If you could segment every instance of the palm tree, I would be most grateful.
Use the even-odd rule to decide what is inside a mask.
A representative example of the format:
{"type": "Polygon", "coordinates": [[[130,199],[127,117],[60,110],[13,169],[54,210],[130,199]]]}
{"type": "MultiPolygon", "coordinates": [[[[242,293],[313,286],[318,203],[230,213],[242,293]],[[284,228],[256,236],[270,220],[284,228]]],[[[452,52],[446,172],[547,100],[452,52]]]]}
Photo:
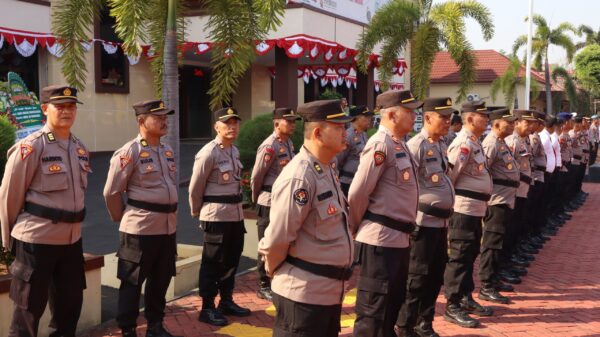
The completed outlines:
{"type": "MultiPolygon", "coordinates": [[[[549,60],[548,62],[548,50],[551,45],[562,47],[566,52],[569,63],[571,62],[576,51],[574,42],[566,32],[571,32],[577,35],[577,31],[572,24],[565,22],[558,25],[555,29],[551,29],[546,20],[540,15],[533,15],[533,21],[537,29],[532,39],[532,51],[534,55],[533,66],[540,72],[542,68],[542,61],[544,64],[546,100],[546,110],[549,115],[553,115],[552,108],[551,83],[549,60]]],[[[523,46],[527,44],[527,35],[522,35],[515,40],[513,47],[513,54],[517,54],[518,50],[523,46]]]]}
{"type": "MultiPolygon", "coordinates": [[[[69,84],[83,90],[87,73],[84,50],[80,42],[88,40],[93,22],[105,5],[110,8],[110,15],[116,19],[115,32],[122,41],[125,54],[132,56],[141,56],[143,42],[150,44],[156,56],[151,60],[151,70],[154,76],[156,97],[162,97],[166,105],[175,109],[175,113],[170,119],[170,126],[167,141],[179,155],[179,107],[178,62],[181,56],[177,48],[184,40],[185,20],[182,14],[185,9],[185,0],[61,0],[53,5],[52,23],[53,31],[62,44],[62,72],[69,84]]],[[[280,25],[285,6],[285,0],[203,0],[203,6],[209,15],[210,38],[214,45],[211,62],[213,67],[213,75],[209,92],[211,96],[210,107],[214,109],[230,103],[240,78],[250,66],[255,54],[255,40],[263,40],[268,32],[280,25]]]]}
{"type": "Polygon", "coordinates": [[[578,93],[578,89],[575,80],[571,75],[565,68],[561,67],[555,67],[552,71],[552,80],[556,82],[560,77],[563,81],[566,92],[566,95],[571,103],[571,107],[570,105],[572,111],[578,111],[578,99],[579,101],[578,93]]]}
{"type": "MultiPolygon", "coordinates": [[[[519,59],[515,57],[511,57],[509,66],[506,71],[492,82],[490,95],[494,101],[495,101],[499,92],[503,94],[505,98],[505,105],[511,108],[515,107],[518,84],[525,84],[525,79],[520,74],[521,70],[523,67],[519,59]]],[[[531,82],[531,97],[536,97],[539,93],[539,88],[536,81],[531,82]]]]}
{"type": "Polygon", "coordinates": [[[576,44],[576,49],[578,50],[583,48],[591,44],[599,44],[600,46],[600,30],[596,31],[592,30],[594,29],[589,26],[585,25],[580,25],[577,30],[579,35],[583,35],[585,36],[585,40],[576,44]]]}
{"type": "Polygon", "coordinates": [[[411,89],[417,97],[424,98],[427,94],[432,66],[436,53],[443,48],[447,49],[453,59],[460,69],[461,81],[457,101],[463,100],[475,80],[476,59],[471,51],[472,47],[465,35],[465,18],[474,18],[481,27],[484,39],[488,40],[492,38],[494,31],[491,14],[485,6],[475,0],[458,1],[454,0],[434,5],[431,0],[393,0],[378,10],[369,26],[363,33],[357,45],[358,53],[358,66],[361,71],[366,71],[368,58],[377,44],[382,43],[380,75],[386,86],[391,76],[392,66],[400,51],[410,48],[411,89]]]}

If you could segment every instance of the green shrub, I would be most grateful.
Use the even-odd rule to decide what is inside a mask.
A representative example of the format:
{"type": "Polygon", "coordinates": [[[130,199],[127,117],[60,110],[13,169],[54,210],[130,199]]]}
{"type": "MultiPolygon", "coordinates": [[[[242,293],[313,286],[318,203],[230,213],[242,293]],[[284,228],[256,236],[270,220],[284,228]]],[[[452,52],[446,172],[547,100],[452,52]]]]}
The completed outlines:
{"type": "Polygon", "coordinates": [[[3,176],[5,167],[7,159],[7,152],[14,143],[15,142],[16,132],[15,127],[11,123],[6,116],[0,115],[0,180],[3,176]]]}
{"type": "Polygon", "coordinates": [[[322,100],[340,99],[343,98],[343,95],[335,91],[328,88],[327,88],[324,92],[320,94],[319,99],[322,100]]]}
{"type": "MultiPolygon", "coordinates": [[[[272,113],[258,115],[257,117],[256,117],[243,123],[241,127],[239,135],[236,141],[236,145],[240,152],[240,159],[244,167],[244,171],[251,171],[254,165],[257,150],[260,145],[273,131],[272,113]]],[[[295,133],[292,138],[296,152],[299,150],[303,142],[303,125],[302,121],[297,121],[295,133]]]]}

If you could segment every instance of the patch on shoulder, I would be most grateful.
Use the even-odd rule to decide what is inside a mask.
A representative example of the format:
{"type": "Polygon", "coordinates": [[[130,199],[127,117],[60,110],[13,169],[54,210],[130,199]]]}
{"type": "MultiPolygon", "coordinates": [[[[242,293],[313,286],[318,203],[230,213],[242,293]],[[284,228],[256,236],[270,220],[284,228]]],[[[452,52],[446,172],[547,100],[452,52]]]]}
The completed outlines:
{"type": "Polygon", "coordinates": [[[29,144],[21,143],[20,148],[21,159],[23,160],[27,158],[32,152],[33,154],[33,147],[29,144]]]}
{"type": "Polygon", "coordinates": [[[299,189],[298,189],[293,192],[293,196],[294,202],[300,206],[303,206],[307,204],[308,200],[308,192],[305,188],[301,188],[299,189]]]}
{"type": "Polygon", "coordinates": [[[380,166],[384,162],[386,158],[386,154],[384,152],[380,151],[375,151],[374,156],[374,160],[375,166],[380,166]]]}

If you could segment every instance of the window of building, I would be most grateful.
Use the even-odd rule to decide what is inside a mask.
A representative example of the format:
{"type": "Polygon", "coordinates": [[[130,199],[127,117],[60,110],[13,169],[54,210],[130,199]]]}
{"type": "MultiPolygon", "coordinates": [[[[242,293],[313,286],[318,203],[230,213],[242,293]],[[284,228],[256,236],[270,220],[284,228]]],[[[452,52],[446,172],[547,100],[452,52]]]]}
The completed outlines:
{"type": "MultiPolygon", "coordinates": [[[[111,54],[105,50],[105,47],[102,42],[95,42],[94,48],[95,68],[95,84],[96,92],[101,93],[121,93],[125,94],[129,93],[129,63],[121,48],[117,48],[115,52],[111,54]]],[[[109,9],[104,9],[95,23],[94,34],[95,38],[110,42],[119,43],[123,42],[117,36],[114,30],[115,19],[109,15],[109,9]]]]}
{"type": "Polygon", "coordinates": [[[0,81],[6,82],[8,72],[13,72],[18,74],[23,80],[27,86],[28,90],[37,94],[39,94],[38,51],[36,50],[34,54],[29,57],[24,57],[18,53],[14,46],[5,43],[0,52],[0,81]]]}

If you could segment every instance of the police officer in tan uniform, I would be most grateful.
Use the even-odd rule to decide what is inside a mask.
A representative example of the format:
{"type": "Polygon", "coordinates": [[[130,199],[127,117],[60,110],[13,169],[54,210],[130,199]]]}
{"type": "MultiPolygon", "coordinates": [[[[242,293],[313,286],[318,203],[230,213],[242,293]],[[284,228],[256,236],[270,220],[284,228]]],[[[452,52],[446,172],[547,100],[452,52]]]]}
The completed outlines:
{"type": "Polygon", "coordinates": [[[593,165],[596,161],[598,149],[598,145],[600,141],[600,135],[599,131],[600,119],[598,115],[593,115],[591,118],[591,124],[589,128],[589,137],[591,145],[590,161],[590,165],[593,165]]]}
{"type": "Polygon", "coordinates": [[[83,299],[83,290],[86,286],[81,235],[81,223],[85,217],[84,195],[90,171],[89,153],[84,144],[70,132],[77,116],[77,89],[66,86],[54,85],[41,89],[42,110],[47,119],[45,126],[14,145],[8,152],[8,159],[0,190],[0,223],[2,231],[2,245],[16,257],[10,268],[12,279],[9,296],[15,304],[8,336],[14,337],[37,336],[39,322],[49,298],[52,317],[51,326],[54,330],[49,336],[65,336],[74,337],[83,299]]]}
{"type": "MultiPolygon", "coordinates": [[[[255,162],[251,178],[252,201],[256,203],[258,216],[257,227],[258,237],[259,241],[264,237],[264,233],[270,222],[269,217],[271,202],[271,197],[272,185],[281,172],[284,167],[290,162],[294,155],[294,146],[290,137],[294,134],[296,122],[300,117],[293,109],[287,108],[278,108],[273,111],[274,133],[267,137],[258,148],[255,162]]],[[[259,254],[257,265],[257,269],[259,277],[259,288],[257,292],[257,297],[271,301],[272,299],[272,292],[270,286],[270,280],[264,268],[264,261],[259,254]]]]}
{"type": "Polygon", "coordinates": [[[323,100],[304,104],[298,107],[298,113],[304,118],[304,144],[300,151],[284,169],[273,185],[271,197],[271,223],[266,229],[264,238],[259,242],[259,253],[264,255],[266,272],[272,276],[273,302],[277,311],[273,331],[273,337],[294,337],[298,336],[327,337],[339,336],[340,327],[341,305],[347,280],[351,277],[352,271],[353,250],[352,237],[349,229],[347,205],[339,184],[336,170],[331,167],[336,155],[345,148],[345,124],[351,120],[342,109],[339,100],[323,100]]]}
{"type": "Polygon", "coordinates": [[[448,147],[456,137],[456,136],[460,130],[461,130],[463,125],[462,120],[460,116],[457,110],[457,112],[452,115],[451,120],[451,125],[449,129],[448,134],[444,137],[446,143],[448,147]]]}
{"type": "Polygon", "coordinates": [[[571,175],[571,190],[568,196],[571,208],[576,209],[581,205],[578,199],[578,195],[581,189],[579,178],[582,167],[585,169],[585,165],[583,165],[583,147],[581,134],[581,128],[582,118],[576,115],[573,119],[573,128],[568,133],[571,140],[571,146],[572,152],[570,173],[571,175]]]}
{"type": "Polygon", "coordinates": [[[418,203],[418,189],[416,165],[403,139],[412,129],[416,115],[414,110],[422,106],[423,102],[416,100],[409,91],[392,90],[380,94],[375,101],[381,117],[381,122],[378,132],[369,139],[363,151],[357,171],[349,190],[349,199],[352,229],[357,243],[357,261],[361,266],[357,287],[356,318],[353,332],[355,336],[395,336],[394,326],[405,297],[410,250],[409,245],[409,235],[414,230],[418,203]]]}
{"type": "Polygon", "coordinates": [[[397,334],[401,335],[411,335],[413,329],[420,336],[438,336],[432,326],[435,310],[435,304],[442,285],[444,272],[447,261],[447,232],[448,218],[453,214],[454,190],[447,173],[449,169],[447,155],[447,146],[443,139],[449,129],[451,117],[456,110],[452,108],[452,100],[448,98],[426,98],[423,106],[424,116],[424,128],[406,143],[415,161],[417,170],[419,189],[419,197],[418,210],[416,221],[417,225],[412,238],[406,299],[396,324],[397,334]]]}
{"type": "MultiPolygon", "coordinates": [[[[502,251],[505,236],[512,235],[509,228],[516,195],[516,191],[519,184],[519,170],[518,165],[503,138],[513,133],[516,117],[510,114],[509,108],[500,108],[493,111],[490,115],[492,126],[491,132],[487,135],[482,144],[483,149],[492,178],[493,185],[491,197],[486,214],[483,219],[484,224],[479,269],[479,275],[481,282],[481,287],[478,298],[483,300],[506,304],[510,300],[498,292],[498,288],[505,290],[512,290],[511,286],[502,284],[498,274],[500,267],[502,251]]],[[[504,258],[507,264],[510,260],[510,256],[504,258]]]]}
{"type": "Polygon", "coordinates": [[[572,114],[567,112],[562,112],[557,115],[559,122],[563,124],[559,135],[560,153],[562,162],[562,166],[560,180],[561,185],[565,187],[563,190],[565,194],[562,204],[562,210],[566,212],[571,212],[577,209],[570,205],[570,201],[568,197],[571,191],[573,183],[572,178],[572,173],[574,169],[572,166],[572,156],[573,152],[572,147],[572,141],[569,132],[573,127],[572,114]]]}
{"type": "Polygon", "coordinates": [[[453,323],[464,327],[473,328],[479,326],[479,321],[469,316],[468,312],[481,316],[489,316],[493,314],[491,308],[482,306],[471,297],[474,289],[473,275],[473,265],[479,253],[482,230],[481,222],[487,208],[487,203],[490,199],[492,190],[492,183],[485,156],[479,138],[487,128],[489,112],[484,102],[471,102],[462,104],[461,113],[464,125],[461,131],[450,145],[448,149],[448,158],[450,169],[450,177],[455,189],[454,212],[449,221],[449,230],[448,237],[449,241],[448,260],[444,277],[445,294],[447,302],[444,318],[453,323]]]}
{"type": "Polygon", "coordinates": [[[236,109],[230,107],[217,110],[214,114],[216,138],[205,146],[196,154],[189,189],[189,200],[192,217],[199,218],[201,227],[204,232],[204,243],[199,276],[199,293],[203,300],[199,320],[214,325],[221,326],[229,324],[224,314],[241,317],[251,315],[250,310],[239,306],[233,300],[233,293],[235,282],[235,275],[243,249],[245,229],[243,219],[242,200],[240,180],[242,167],[237,147],[233,144],[239,133],[240,118],[236,109]],[[215,308],[215,298],[218,293],[220,296],[219,308],[215,308]]]}
{"type": "Polygon", "coordinates": [[[166,291],[175,272],[177,207],[178,196],[175,154],[169,145],[161,143],[160,139],[167,133],[167,116],[175,112],[158,100],[147,100],[133,105],[139,131],[138,136],[116,151],[111,158],[107,180],[103,192],[107,208],[112,220],[120,222],[119,230],[120,244],[117,254],[119,258],[118,263],[117,276],[121,281],[119,292],[117,320],[124,337],[136,337],[136,329],[142,283],[146,280],[145,292],[145,317],[148,322],[147,337],[173,337],[163,326],[166,291]],[[124,196],[128,197],[124,203],[124,196]]]}
{"type": "Polygon", "coordinates": [[[368,139],[366,132],[370,127],[372,123],[372,116],[375,114],[365,106],[357,106],[350,109],[349,115],[354,118],[351,125],[347,130],[346,142],[347,146],[346,150],[337,155],[337,166],[339,169],[340,182],[345,195],[347,196],[350,185],[358,167],[360,155],[368,139]]]}

